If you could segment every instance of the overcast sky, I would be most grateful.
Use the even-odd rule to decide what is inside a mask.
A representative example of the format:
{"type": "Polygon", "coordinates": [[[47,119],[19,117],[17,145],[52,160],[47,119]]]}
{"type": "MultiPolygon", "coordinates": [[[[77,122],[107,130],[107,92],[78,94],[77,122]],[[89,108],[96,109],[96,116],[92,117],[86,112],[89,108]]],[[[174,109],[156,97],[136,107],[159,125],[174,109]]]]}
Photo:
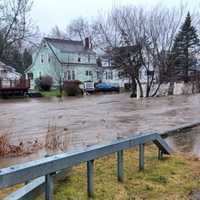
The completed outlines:
{"type": "Polygon", "coordinates": [[[68,23],[73,19],[82,16],[91,19],[96,16],[100,12],[105,12],[110,9],[114,6],[125,5],[131,5],[129,4],[144,6],[154,6],[161,2],[165,5],[170,7],[171,6],[178,6],[181,1],[187,2],[194,5],[197,1],[200,2],[200,0],[161,0],[105,0],[34,0],[34,3],[32,13],[32,17],[35,23],[39,26],[41,33],[49,33],[52,28],[57,25],[64,30],[68,23]]]}

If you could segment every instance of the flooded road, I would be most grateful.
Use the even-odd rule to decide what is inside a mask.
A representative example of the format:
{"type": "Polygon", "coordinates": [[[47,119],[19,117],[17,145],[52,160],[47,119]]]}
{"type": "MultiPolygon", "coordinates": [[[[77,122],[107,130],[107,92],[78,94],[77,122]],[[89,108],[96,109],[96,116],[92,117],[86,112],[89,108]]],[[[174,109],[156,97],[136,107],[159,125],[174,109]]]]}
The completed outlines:
{"type": "MultiPolygon", "coordinates": [[[[13,100],[0,100],[0,134],[7,135],[11,144],[18,145],[22,144],[30,149],[36,143],[42,146],[51,146],[52,142],[57,143],[53,145],[59,148],[49,150],[42,148],[38,151],[28,156],[18,157],[0,158],[0,167],[4,167],[13,164],[35,159],[54,152],[63,151],[79,148],[83,148],[88,145],[110,142],[118,137],[126,137],[143,132],[152,131],[163,131],[186,124],[200,121],[200,95],[184,96],[177,96],[142,99],[138,100],[129,98],[129,94],[116,94],[96,96],[87,96],[83,98],[67,98],[62,101],[56,99],[37,99],[13,100]]],[[[188,143],[194,143],[195,148],[191,148],[195,153],[200,154],[198,147],[200,144],[200,138],[197,133],[193,138],[191,134],[188,138],[188,143]]],[[[176,144],[176,139],[169,142],[176,144]]]]}

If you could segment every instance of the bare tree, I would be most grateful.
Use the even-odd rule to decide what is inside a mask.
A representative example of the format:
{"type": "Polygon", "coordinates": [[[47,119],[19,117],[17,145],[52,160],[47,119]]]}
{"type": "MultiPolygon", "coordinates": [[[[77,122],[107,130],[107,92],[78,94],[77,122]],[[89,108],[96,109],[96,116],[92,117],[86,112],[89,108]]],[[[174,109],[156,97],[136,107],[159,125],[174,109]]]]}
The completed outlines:
{"type": "Polygon", "coordinates": [[[96,39],[96,31],[93,27],[93,24],[88,21],[87,19],[81,17],[76,19],[75,19],[71,21],[71,23],[67,26],[66,30],[66,34],[68,37],[69,38],[77,40],[82,40],[80,41],[85,42],[85,38],[89,38],[90,46],[92,48],[96,48],[98,46],[95,39],[96,39]]]}
{"type": "Polygon", "coordinates": [[[84,41],[85,38],[88,37],[89,33],[89,25],[88,21],[80,17],[81,18],[76,19],[72,21],[71,22],[67,27],[67,32],[68,32],[70,37],[72,38],[81,39],[79,40],[84,41]]]}
{"type": "Polygon", "coordinates": [[[154,96],[163,82],[170,82],[169,94],[173,90],[174,76],[175,71],[174,70],[174,61],[173,57],[170,56],[172,49],[175,37],[178,30],[183,19],[185,8],[182,4],[177,10],[177,8],[172,9],[164,8],[161,6],[153,8],[148,16],[146,31],[149,39],[151,43],[150,47],[148,50],[149,53],[152,58],[152,62],[151,65],[152,65],[158,70],[159,74],[158,84],[156,89],[153,95],[154,96]]]}
{"type": "Polygon", "coordinates": [[[54,27],[53,27],[49,35],[51,37],[58,39],[67,39],[67,34],[61,30],[60,29],[57,25],[54,27]]]}
{"type": "Polygon", "coordinates": [[[106,16],[108,17],[99,17],[93,25],[93,29],[95,30],[95,36],[96,43],[100,49],[110,54],[114,61],[114,66],[120,70],[124,70],[124,74],[128,74],[128,75],[132,81],[132,95],[130,96],[135,96],[136,88],[136,83],[139,85],[140,93],[143,97],[143,92],[139,77],[139,72],[143,61],[141,56],[143,51],[143,44],[145,39],[145,35],[141,35],[142,31],[142,27],[138,26],[136,31],[136,25],[133,30],[134,21],[136,23],[134,16],[136,14],[134,9],[131,9],[127,7],[122,8],[118,8],[114,9],[111,13],[106,16]]]}
{"type": "Polygon", "coordinates": [[[30,10],[31,12],[32,4],[33,4],[32,0],[2,0],[0,3],[0,54],[0,58],[3,57],[6,51],[10,46],[15,45],[21,45],[23,40],[27,40],[37,33],[35,32],[34,31],[32,21],[29,15],[30,10]]]}
{"type": "MultiPolygon", "coordinates": [[[[178,29],[182,21],[185,10],[184,5],[177,9],[172,9],[164,8],[161,6],[157,6],[151,10],[130,6],[128,7],[121,7],[113,9],[111,13],[106,16],[100,17],[93,26],[96,32],[96,43],[100,46],[102,50],[107,48],[112,49],[117,47],[136,47],[140,46],[140,51],[138,51],[141,65],[139,66],[132,63],[129,67],[129,74],[133,82],[136,81],[140,91],[140,96],[155,96],[163,82],[164,78],[160,79],[156,74],[169,76],[169,75],[173,76],[173,61],[169,55],[178,29]],[[141,81],[139,78],[139,72],[141,67],[144,67],[147,73],[146,87],[143,89],[141,81]]],[[[124,65],[118,66],[123,69],[124,65]]],[[[122,60],[127,58],[121,58],[122,60]]]]}
{"type": "MultiPolygon", "coordinates": [[[[132,81],[133,92],[135,89],[135,84],[137,83],[140,92],[140,96],[155,96],[159,90],[161,85],[166,82],[170,82],[169,95],[173,89],[174,82],[175,64],[173,56],[171,56],[172,49],[175,37],[179,29],[187,10],[187,5],[180,5],[179,7],[173,8],[168,8],[158,5],[151,9],[146,9],[144,8],[131,6],[114,8],[106,14],[98,16],[95,20],[89,23],[88,21],[82,18],[79,18],[73,21],[68,27],[68,29],[72,37],[80,38],[83,41],[85,37],[91,36],[91,40],[96,50],[102,53],[108,54],[115,61],[117,57],[118,62],[114,63],[116,68],[125,72],[129,76],[132,81]],[[145,86],[144,88],[140,78],[140,70],[145,69],[147,76],[145,86]],[[134,52],[132,48],[136,48],[134,52]]],[[[197,11],[193,12],[194,16],[194,22],[198,24],[199,20],[199,15],[197,11]]]]}

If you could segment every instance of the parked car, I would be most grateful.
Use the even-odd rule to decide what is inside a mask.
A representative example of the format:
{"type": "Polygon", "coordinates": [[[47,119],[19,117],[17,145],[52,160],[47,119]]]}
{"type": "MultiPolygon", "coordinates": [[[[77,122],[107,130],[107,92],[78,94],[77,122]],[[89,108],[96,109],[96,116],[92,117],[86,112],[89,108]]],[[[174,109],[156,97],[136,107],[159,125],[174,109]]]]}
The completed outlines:
{"type": "Polygon", "coordinates": [[[107,83],[103,82],[104,83],[100,83],[96,84],[95,89],[96,91],[105,92],[113,92],[111,91],[119,92],[120,90],[120,88],[118,84],[111,83],[107,83]]]}

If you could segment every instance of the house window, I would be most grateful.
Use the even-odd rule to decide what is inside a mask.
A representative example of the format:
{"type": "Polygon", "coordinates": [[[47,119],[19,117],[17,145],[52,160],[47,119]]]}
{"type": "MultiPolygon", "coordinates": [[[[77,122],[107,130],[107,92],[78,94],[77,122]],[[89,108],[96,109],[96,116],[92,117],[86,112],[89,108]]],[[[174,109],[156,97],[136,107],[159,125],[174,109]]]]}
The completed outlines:
{"type": "Polygon", "coordinates": [[[93,75],[92,71],[86,71],[86,76],[93,76],[93,75]]]}
{"type": "Polygon", "coordinates": [[[105,75],[107,81],[108,79],[108,74],[106,70],[105,75]]]}
{"type": "Polygon", "coordinates": [[[71,71],[67,71],[67,80],[71,80],[71,71]]]}
{"type": "Polygon", "coordinates": [[[118,72],[118,77],[120,80],[123,76],[123,72],[119,71],[121,72],[118,72]]]}
{"type": "Polygon", "coordinates": [[[89,71],[89,75],[92,76],[93,75],[92,71],[89,71]]]}
{"type": "Polygon", "coordinates": [[[142,79],[142,71],[139,71],[139,78],[142,79]]]}
{"type": "Polygon", "coordinates": [[[153,76],[154,75],[154,71],[153,70],[151,71],[152,70],[147,70],[146,74],[147,72],[147,76],[153,76]]]}
{"type": "Polygon", "coordinates": [[[42,53],[41,58],[41,63],[44,63],[44,55],[42,53]]]}
{"type": "Polygon", "coordinates": [[[90,63],[90,55],[88,55],[88,63],[90,63]]]}
{"type": "Polygon", "coordinates": [[[109,77],[108,77],[111,81],[113,78],[113,74],[111,70],[109,73],[109,77]]]}
{"type": "Polygon", "coordinates": [[[72,80],[75,80],[75,71],[72,71],[72,80]]]}
{"type": "Polygon", "coordinates": [[[50,64],[51,60],[51,55],[49,53],[48,57],[48,61],[50,64]]]}
{"type": "Polygon", "coordinates": [[[106,80],[112,80],[113,79],[113,75],[112,71],[108,71],[110,72],[106,72],[106,80]]]}
{"type": "Polygon", "coordinates": [[[97,72],[97,79],[100,80],[101,78],[101,74],[98,70],[97,72]]]}
{"type": "Polygon", "coordinates": [[[64,72],[64,80],[67,80],[67,72],[64,72]]]}
{"type": "Polygon", "coordinates": [[[33,73],[28,73],[28,79],[33,80],[33,73]]]}
{"type": "Polygon", "coordinates": [[[71,71],[69,70],[65,72],[64,75],[64,79],[67,80],[75,80],[75,71],[71,71]]]}

